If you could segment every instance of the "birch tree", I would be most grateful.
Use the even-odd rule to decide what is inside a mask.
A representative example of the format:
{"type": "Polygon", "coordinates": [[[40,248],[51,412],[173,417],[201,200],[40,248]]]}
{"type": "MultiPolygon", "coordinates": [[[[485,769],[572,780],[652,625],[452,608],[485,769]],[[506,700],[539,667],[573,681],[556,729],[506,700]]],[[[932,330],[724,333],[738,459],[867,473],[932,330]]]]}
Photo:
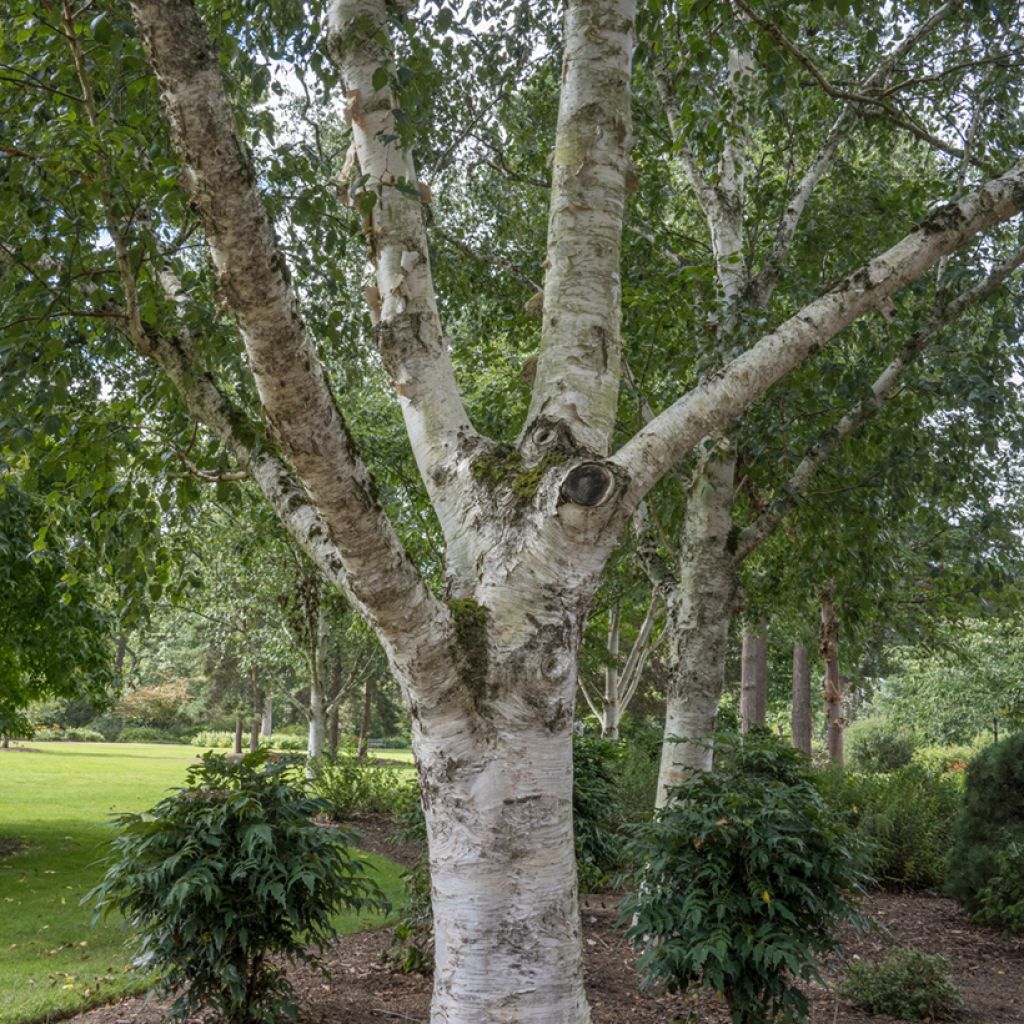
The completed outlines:
{"type": "MultiPolygon", "coordinates": [[[[404,9],[381,0],[334,0],[326,5],[325,43],[337,74],[351,146],[339,189],[358,216],[372,277],[363,290],[373,338],[444,542],[443,588],[435,589],[411,560],[343,414],[348,393],[333,386],[321,350],[338,326],[316,315],[317,300],[288,267],[332,259],[332,252],[283,252],[243,130],[267,115],[235,104],[259,78],[237,43],[267,33],[276,52],[276,7],[265,25],[247,9],[229,28],[214,18],[209,29],[190,0],[132,0],[132,22],[152,71],[175,150],[175,171],[157,141],[135,149],[154,125],[133,123],[131,97],[152,98],[150,79],[94,81],[98,65],[117,36],[119,66],[141,61],[129,32],[108,18],[84,22],[69,2],[56,6],[45,30],[67,55],[47,102],[85,128],[84,179],[73,164],[62,209],[81,191],[97,226],[41,266],[40,231],[28,227],[29,246],[7,233],[8,280],[29,279],[32,287],[8,306],[35,302],[35,322],[101,320],[136,352],[162,401],[177,401],[216,443],[231,472],[246,473],[326,580],[337,586],[378,635],[409,708],[428,833],[436,940],[432,1021],[436,1024],[581,1024],[591,1019],[583,986],[571,806],[571,735],[579,641],[588,607],[619,536],[653,486],[704,438],[717,436],[763,394],[853,322],[879,310],[943,258],[1018,214],[1024,203],[1024,165],[1011,162],[969,189],[936,197],[936,210],[805,303],[765,323],[699,384],[676,398],[621,444],[614,438],[622,370],[621,236],[632,175],[631,82],[637,11],[629,0],[570,0],[565,13],[538,349],[529,404],[514,440],[491,438],[470,420],[439,311],[425,212],[430,190],[420,187],[395,42],[419,24],[404,9]],[[216,294],[205,292],[192,250],[212,265],[216,294]],[[137,168],[120,160],[121,146],[145,157],[137,168]]],[[[741,104],[748,64],[737,50],[724,81],[741,104]]],[[[52,187],[45,176],[23,182],[29,200],[52,187]]],[[[732,266],[727,231],[721,238],[723,275],[732,266]]],[[[452,25],[452,11],[440,5],[426,16],[452,25]]],[[[724,176],[739,180],[739,159],[725,161],[724,176]]],[[[57,157],[46,173],[62,177],[66,165],[57,157]]],[[[323,62],[314,45],[302,58],[323,62]]],[[[725,25],[740,16],[723,6],[725,25]]]]}

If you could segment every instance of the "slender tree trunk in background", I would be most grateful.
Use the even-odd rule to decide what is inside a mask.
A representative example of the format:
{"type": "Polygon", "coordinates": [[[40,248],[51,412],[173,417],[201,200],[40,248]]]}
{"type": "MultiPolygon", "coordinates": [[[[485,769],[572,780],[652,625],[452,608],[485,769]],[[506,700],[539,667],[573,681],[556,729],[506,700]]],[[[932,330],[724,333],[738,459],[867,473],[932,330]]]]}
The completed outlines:
{"type": "Polygon", "coordinates": [[[336,759],[338,755],[339,743],[340,719],[340,712],[336,702],[332,707],[329,716],[328,733],[327,742],[329,754],[332,759],[336,759]]]}
{"type": "Polygon", "coordinates": [[[745,626],[743,630],[741,664],[741,731],[744,735],[752,728],[766,724],[767,669],[767,638],[764,623],[757,626],[745,626]]]}
{"type": "Polygon", "coordinates": [[[806,647],[801,643],[795,641],[793,648],[791,727],[792,745],[810,756],[812,723],[810,681],[810,669],[806,647]]]}
{"type": "Polygon", "coordinates": [[[621,601],[616,600],[609,614],[609,622],[607,644],[607,652],[612,663],[605,667],[605,685],[603,699],[602,736],[616,741],[619,737],[619,718],[620,710],[619,689],[620,675],[619,666],[621,601]]]}
{"type": "Polygon", "coordinates": [[[728,547],[732,524],[731,513],[734,492],[735,458],[712,458],[695,481],[684,514],[674,583],[665,591],[666,619],[663,635],[666,646],[665,662],[669,677],[657,799],[658,806],[665,806],[668,792],[682,785],[693,772],[710,770],[713,759],[712,739],[725,678],[726,651],[737,588],[737,578],[728,547]]]}
{"type": "Polygon", "coordinates": [[[234,749],[235,756],[243,754],[243,739],[244,725],[241,713],[236,713],[235,720],[234,749]]]}
{"type": "Polygon", "coordinates": [[[318,608],[315,633],[309,657],[310,667],[309,713],[307,749],[307,776],[311,775],[313,764],[318,758],[322,757],[327,730],[327,718],[326,679],[328,670],[327,659],[330,630],[326,602],[321,600],[318,608]]]}
{"type": "Polygon", "coordinates": [[[832,597],[832,587],[828,586],[819,590],[821,613],[821,629],[819,643],[819,651],[825,662],[824,701],[829,759],[832,763],[845,764],[844,745],[845,722],[842,711],[842,702],[844,694],[844,685],[839,669],[838,641],[839,633],[839,621],[835,613],[832,597]]]}
{"type": "Polygon", "coordinates": [[[259,749],[261,720],[260,718],[254,718],[251,723],[250,727],[249,744],[250,753],[259,749]]]}
{"type": "Polygon", "coordinates": [[[9,736],[5,733],[0,740],[0,748],[5,749],[9,749],[9,736]]]}
{"type": "Polygon", "coordinates": [[[364,683],[364,689],[358,741],[358,750],[357,755],[360,760],[366,760],[368,753],[368,744],[372,705],[373,679],[371,674],[367,673],[364,683]]]}
{"type": "Polygon", "coordinates": [[[273,731],[273,703],[271,695],[267,695],[264,700],[263,704],[261,724],[260,732],[263,739],[267,739],[271,738],[273,731]]]}

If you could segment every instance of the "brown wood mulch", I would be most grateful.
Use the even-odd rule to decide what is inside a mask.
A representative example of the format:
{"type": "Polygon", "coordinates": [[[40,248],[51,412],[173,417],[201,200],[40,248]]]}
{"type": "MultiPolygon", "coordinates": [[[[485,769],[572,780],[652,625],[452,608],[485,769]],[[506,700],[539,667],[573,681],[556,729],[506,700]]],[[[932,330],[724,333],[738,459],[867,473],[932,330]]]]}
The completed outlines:
{"type": "MultiPolygon", "coordinates": [[[[878,926],[867,932],[844,934],[844,958],[877,960],[893,946],[910,946],[948,958],[965,1007],[950,1019],[951,1024],[1024,1024],[1024,943],[1001,937],[997,930],[972,923],[951,900],[920,894],[875,893],[869,897],[864,908],[878,926]]],[[[342,936],[327,951],[328,978],[300,965],[288,971],[302,1002],[300,1024],[384,1024],[388,1022],[428,1023],[431,981],[423,976],[399,974],[380,961],[390,942],[390,928],[342,936]]],[[[616,926],[615,897],[585,896],[582,900],[585,971],[594,1024],[667,1024],[690,1021],[702,1024],[728,1024],[729,1014],[721,1000],[701,992],[683,997],[639,992],[633,965],[635,958],[616,926]]],[[[813,984],[805,987],[812,1006],[811,1024],[892,1024],[894,1018],[869,1015],[842,1000],[829,987],[813,984]]],[[[75,1024],[165,1024],[166,1014],[164,1005],[138,998],[89,1011],[74,1018],[75,1024]]],[[[381,816],[363,815],[349,823],[362,834],[361,846],[408,864],[419,852],[412,843],[396,847],[388,841],[394,829],[381,816]]],[[[830,986],[841,977],[844,960],[835,956],[826,965],[822,975],[830,986]]]]}

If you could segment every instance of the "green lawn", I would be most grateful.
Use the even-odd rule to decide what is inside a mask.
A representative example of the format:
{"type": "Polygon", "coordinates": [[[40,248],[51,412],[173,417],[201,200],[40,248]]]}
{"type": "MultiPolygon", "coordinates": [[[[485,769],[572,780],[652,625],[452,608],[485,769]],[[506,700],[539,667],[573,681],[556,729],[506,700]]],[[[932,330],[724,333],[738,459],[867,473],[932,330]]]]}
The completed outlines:
{"type": "MultiPolygon", "coordinates": [[[[172,787],[183,783],[186,768],[198,754],[195,747],[154,744],[39,743],[39,752],[0,753],[0,836],[27,844],[23,851],[0,858],[0,1024],[23,1024],[69,1013],[145,987],[129,970],[124,929],[113,919],[91,926],[91,911],[79,900],[100,878],[111,831],[103,824],[113,812],[142,810],[156,803],[172,787]]],[[[385,859],[366,854],[383,888],[395,901],[401,892],[400,867],[385,859]]],[[[338,927],[347,933],[382,923],[380,917],[340,915],[338,927]]]]}

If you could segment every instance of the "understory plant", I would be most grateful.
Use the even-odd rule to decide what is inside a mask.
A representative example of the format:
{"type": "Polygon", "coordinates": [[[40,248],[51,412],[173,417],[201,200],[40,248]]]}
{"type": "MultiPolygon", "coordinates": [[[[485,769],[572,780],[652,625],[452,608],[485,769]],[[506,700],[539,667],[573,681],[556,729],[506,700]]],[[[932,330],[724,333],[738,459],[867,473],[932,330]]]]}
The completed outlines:
{"type": "Polygon", "coordinates": [[[114,820],[120,831],[113,844],[112,864],[100,884],[84,898],[95,903],[97,916],[119,910],[137,936],[136,967],[156,973],[161,992],[176,995],[171,1012],[181,1020],[207,1008],[231,1024],[254,1024],[295,1016],[294,993],[284,974],[281,958],[317,964],[324,945],[335,934],[331,918],[340,908],[386,910],[388,901],[347,846],[349,835],[314,824],[312,818],[324,810],[323,802],[304,793],[293,780],[295,770],[291,763],[258,750],[236,763],[209,752],[187,772],[187,786],[143,814],[122,814],[114,820]]]}
{"type": "Polygon", "coordinates": [[[868,872],[880,885],[907,890],[939,889],[944,883],[953,825],[961,805],[961,787],[953,778],[933,775],[914,763],[884,774],[864,774],[830,766],[819,775],[820,786],[831,802],[845,813],[859,835],[867,843],[868,872]]]}
{"type": "Polygon", "coordinates": [[[597,736],[573,736],[573,818],[578,877],[581,891],[594,892],[604,887],[621,864],[622,837],[619,833],[618,775],[623,759],[623,749],[619,743],[597,736]]]}
{"type": "Polygon", "coordinates": [[[881,961],[852,961],[847,968],[840,990],[842,995],[872,1014],[886,1014],[904,1020],[938,1020],[950,1016],[962,1003],[960,992],[951,979],[949,962],[943,956],[926,954],[912,948],[901,948],[890,951],[881,961]]]}
{"type": "Polygon", "coordinates": [[[843,816],[824,800],[815,785],[811,768],[799,753],[758,729],[741,741],[733,736],[718,737],[716,771],[699,774],[671,794],[671,803],[636,831],[629,853],[631,863],[642,865],[634,874],[634,894],[623,903],[623,918],[632,921],[627,936],[642,953],[638,962],[644,985],[662,985],[669,991],[684,991],[695,985],[724,994],[734,1024],[806,1020],[809,1005],[795,982],[818,977],[815,959],[837,948],[836,934],[844,921],[861,922],[854,902],[865,881],[860,869],[862,846],[843,816]]]}
{"type": "Polygon", "coordinates": [[[1014,864],[1019,864],[1021,859],[1013,850],[1024,844],[1024,731],[988,747],[972,760],[967,769],[962,811],[956,823],[949,861],[948,890],[971,913],[983,916],[985,920],[1011,928],[1018,926],[1021,913],[1019,906],[1024,894],[1019,876],[1013,879],[1014,864]]]}
{"type": "Polygon", "coordinates": [[[356,812],[391,812],[404,798],[405,791],[415,788],[415,784],[402,768],[385,766],[359,759],[351,755],[343,754],[335,758],[323,757],[316,760],[312,766],[312,776],[309,785],[313,793],[324,802],[328,812],[335,821],[344,821],[356,812]]]}

